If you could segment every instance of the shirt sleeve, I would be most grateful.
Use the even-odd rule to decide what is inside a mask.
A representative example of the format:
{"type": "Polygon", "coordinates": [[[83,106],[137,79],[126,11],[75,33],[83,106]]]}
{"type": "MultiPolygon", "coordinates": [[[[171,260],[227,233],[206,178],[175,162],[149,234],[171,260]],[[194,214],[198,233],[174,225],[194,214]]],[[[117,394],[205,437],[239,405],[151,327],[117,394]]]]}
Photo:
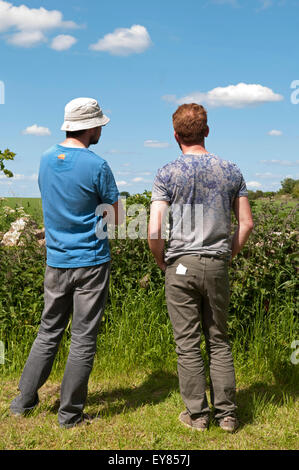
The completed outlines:
{"type": "Polygon", "coordinates": [[[246,197],[248,196],[248,192],[247,188],[246,183],[242,174],[241,175],[241,181],[237,192],[236,197],[241,197],[246,196],[246,197]]]}
{"type": "Polygon", "coordinates": [[[158,172],[153,184],[151,201],[170,201],[170,197],[165,184],[160,174],[160,172],[158,172]]]}
{"type": "Polygon", "coordinates": [[[104,162],[102,166],[100,167],[99,172],[97,176],[97,187],[98,193],[102,203],[111,205],[115,203],[118,199],[120,195],[112,172],[107,162],[104,162]]]}

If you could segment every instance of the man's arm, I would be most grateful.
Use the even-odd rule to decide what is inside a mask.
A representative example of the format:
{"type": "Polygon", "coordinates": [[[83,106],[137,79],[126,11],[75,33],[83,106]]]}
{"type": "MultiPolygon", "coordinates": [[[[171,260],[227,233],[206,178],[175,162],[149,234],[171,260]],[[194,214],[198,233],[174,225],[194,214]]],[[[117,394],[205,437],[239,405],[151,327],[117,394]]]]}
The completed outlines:
{"type": "Polygon", "coordinates": [[[112,206],[114,210],[115,218],[115,225],[122,225],[125,219],[125,216],[123,204],[121,199],[117,199],[119,200],[112,205],[112,206]]]}
{"type": "Polygon", "coordinates": [[[232,253],[231,260],[240,252],[247,241],[254,227],[251,209],[249,204],[248,197],[242,196],[235,199],[233,207],[234,213],[238,222],[238,227],[233,237],[232,244],[232,253]]]}
{"type": "Polygon", "coordinates": [[[166,264],[164,259],[164,255],[165,241],[162,237],[162,230],[163,224],[169,205],[168,201],[153,201],[151,207],[150,220],[149,224],[148,233],[148,241],[150,249],[158,265],[164,272],[166,268],[166,264]]]}
{"type": "Polygon", "coordinates": [[[104,220],[107,225],[113,225],[115,226],[120,225],[124,222],[125,218],[125,214],[123,206],[122,201],[123,200],[119,199],[113,204],[105,204],[101,206],[98,208],[102,207],[102,214],[99,210],[96,215],[102,215],[102,216],[104,220]]]}

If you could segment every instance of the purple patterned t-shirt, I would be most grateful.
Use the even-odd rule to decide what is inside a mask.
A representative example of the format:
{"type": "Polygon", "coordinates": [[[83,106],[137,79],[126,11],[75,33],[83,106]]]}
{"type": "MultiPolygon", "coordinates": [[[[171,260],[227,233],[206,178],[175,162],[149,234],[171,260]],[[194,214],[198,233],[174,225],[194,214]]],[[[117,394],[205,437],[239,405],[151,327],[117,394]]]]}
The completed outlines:
{"type": "Polygon", "coordinates": [[[229,259],[231,255],[231,212],[235,198],[248,195],[245,181],[241,172],[236,164],[209,153],[207,154],[184,154],[174,161],[159,169],[152,190],[152,201],[168,201],[170,206],[169,211],[169,237],[168,248],[164,261],[186,254],[205,254],[229,259]]]}

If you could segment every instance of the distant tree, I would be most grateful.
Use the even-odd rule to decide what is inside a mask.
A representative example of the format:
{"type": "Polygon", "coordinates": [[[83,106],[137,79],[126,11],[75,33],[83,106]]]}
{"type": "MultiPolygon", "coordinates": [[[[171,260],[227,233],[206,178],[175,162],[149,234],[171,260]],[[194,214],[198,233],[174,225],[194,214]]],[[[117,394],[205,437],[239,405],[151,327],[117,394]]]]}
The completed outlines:
{"type": "Polygon", "coordinates": [[[280,194],[292,194],[293,189],[295,185],[299,180],[295,180],[291,178],[285,178],[285,179],[281,181],[281,188],[279,191],[280,194]]]}
{"type": "Polygon", "coordinates": [[[292,196],[296,198],[299,198],[299,181],[298,179],[294,186],[292,192],[292,196]]]}
{"type": "Polygon", "coordinates": [[[254,201],[256,199],[256,195],[254,191],[250,190],[248,190],[248,197],[249,201],[254,201]]]}
{"type": "Polygon", "coordinates": [[[9,149],[6,149],[3,153],[0,149],[0,173],[3,172],[6,176],[10,178],[13,177],[13,173],[10,170],[6,169],[4,161],[13,160],[15,156],[15,153],[11,152],[9,149]]]}
{"type": "Polygon", "coordinates": [[[256,193],[256,198],[263,197],[264,195],[263,191],[259,190],[257,190],[256,193]]]}
{"type": "Polygon", "coordinates": [[[128,198],[126,197],[130,197],[130,193],[125,191],[122,191],[120,194],[120,196],[128,198]]]}
{"type": "Polygon", "coordinates": [[[264,192],[260,190],[255,191],[249,190],[248,191],[248,199],[251,201],[253,201],[261,197],[271,197],[275,196],[276,192],[272,191],[268,191],[264,192]]]}

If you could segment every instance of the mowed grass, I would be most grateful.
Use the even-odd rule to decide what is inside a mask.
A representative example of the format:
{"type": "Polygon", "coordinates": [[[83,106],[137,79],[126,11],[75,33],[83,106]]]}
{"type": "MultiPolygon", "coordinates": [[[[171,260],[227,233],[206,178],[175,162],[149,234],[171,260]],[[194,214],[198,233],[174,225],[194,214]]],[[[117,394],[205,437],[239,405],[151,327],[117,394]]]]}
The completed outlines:
{"type": "Polygon", "coordinates": [[[14,380],[9,380],[1,385],[0,398],[0,412],[1,418],[0,431],[0,450],[20,449],[93,450],[194,450],[200,449],[213,450],[271,450],[298,449],[298,416],[299,408],[294,395],[283,388],[259,380],[251,384],[238,384],[237,397],[240,426],[237,432],[231,435],[224,432],[213,421],[207,432],[201,433],[183,426],[178,419],[179,412],[184,408],[179,392],[177,378],[174,371],[162,370],[158,371],[136,370],[129,374],[125,372],[116,376],[93,374],[90,383],[86,411],[97,418],[90,424],[67,430],[60,428],[57,421],[57,412],[59,405],[59,382],[48,381],[40,391],[41,403],[30,417],[22,418],[10,417],[8,411],[9,403],[16,393],[18,383],[14,380]]]}

